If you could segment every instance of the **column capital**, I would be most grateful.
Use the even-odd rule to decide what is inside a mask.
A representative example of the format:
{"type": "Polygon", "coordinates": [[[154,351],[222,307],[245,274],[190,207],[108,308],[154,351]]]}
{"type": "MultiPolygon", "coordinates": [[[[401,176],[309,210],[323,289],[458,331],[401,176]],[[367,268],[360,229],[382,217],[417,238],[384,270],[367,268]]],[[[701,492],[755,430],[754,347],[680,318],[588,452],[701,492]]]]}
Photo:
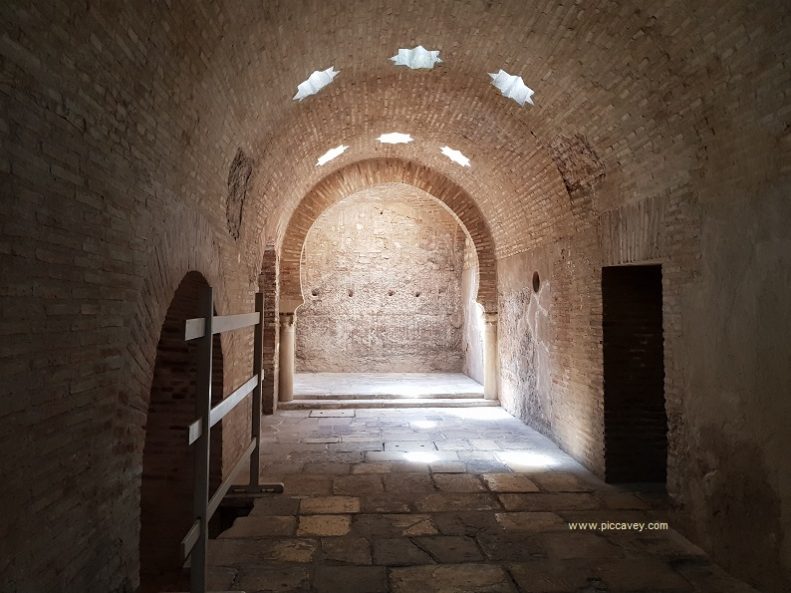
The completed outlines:
{"type": "Polygon", "coordinates": [[[498,320],[498,312],[483,312],[483,319],[485,324],[490,325],[496,324],[498,320]]]}
{"type": "Polygon", "coordinates": [[[291,312],[280,312],[279,314],[280,322],[281,326],[285,326],[290,327],[294,325],[295,317],[295,313],[291,312]]]}

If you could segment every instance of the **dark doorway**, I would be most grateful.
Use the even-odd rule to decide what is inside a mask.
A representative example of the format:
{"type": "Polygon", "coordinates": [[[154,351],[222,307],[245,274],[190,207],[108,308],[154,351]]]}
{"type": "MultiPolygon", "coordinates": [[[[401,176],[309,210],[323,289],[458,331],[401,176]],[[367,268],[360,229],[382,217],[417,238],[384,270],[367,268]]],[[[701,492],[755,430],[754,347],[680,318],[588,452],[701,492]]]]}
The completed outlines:
{"type": "Polygon", "coordinates": [[[665,407],[662,299],[662,270],[660,265],[604,267],[602,271],[605,460],[605,480],[614,483],[655,482],[665,483],[666,477],[667,439],[667,420],[665,407]]]}
{"type": "MultiPolygon", "coordinates": [[[[185,590],[188,586],[180,552],[180,542],[192,524],[193,456],[187,440],[187,428],[195,416],[195,345],[184,341],[184,321],[189,318],[202,316],[199,306],[201,291],[208,286],[203,276],[196,272],[190,272],[182,280],[169,306],[159,339],[147,418],[141,487],[140,593],[168,590],[185,590]]],[[[212,492],[221,480],[222,439],[221,426],[217,425],[211,431],[210,483],[212,492]]],[[[213,405],[221,400],[223,392],[223,360],[219,335],[215,335],[213,348],[212,389],[213,405]]]]}

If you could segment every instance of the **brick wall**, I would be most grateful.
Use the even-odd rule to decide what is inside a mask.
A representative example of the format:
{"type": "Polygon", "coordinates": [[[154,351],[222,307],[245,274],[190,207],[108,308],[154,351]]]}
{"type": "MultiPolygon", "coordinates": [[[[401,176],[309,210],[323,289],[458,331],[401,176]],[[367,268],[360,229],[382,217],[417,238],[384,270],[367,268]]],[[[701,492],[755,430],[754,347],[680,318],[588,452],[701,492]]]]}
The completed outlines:
{"type": "MultiPolygon", "coordinates": [[[[216,21],[197,24],[196,14],[160,6],[104,7],[74,3],[3,4],[0,10],[0,193],[3,205],[0,227],[2,350],[0,364],[3,379],[0,439],[1,504],[0,583],[10,591],[135,591],[139,578],[141,485],[148,407],[159,339],[166,313],[181,280],[190,270],[198,270],[216,290],[216,308],[220,314],[252,310],[254,282],[260,268],[260,250],[247,248],[252,221],[243,217],[238,247],[228,232],[225,211],[228,173],[238,147],[247,143],[243,126],[226,110],[233,92],[218,80],[204,82],[212,98],[195,96],[190,77],[213,69],[202,61],[202,44],[218,41],[223,33],[216,21]]],[[[240,384],[251,373],[251,332],[223,338],[225,394],[240,384]]],[[[223,422],[223,466],[227,468],[249,438],[249,423],[241,423],[242,406],[223,422]]]]}
{"type": "Polygon", "coordinates": [[[490,228],[478,205],[465,188],[455,183],[452,177],[431,168],[406,160],[380,157],[363,159],[332,171],[301,196],[284,229],[277,229],[280,242],[281,263],[280,267],[281,301],[290,312],[303,301],[300,266],[304,242],[310,229],[320,214],[337,202],[355,193],[372,188],[399,188],[430,196],[448,208],[464,228],[475,250],[478,270],[476,300],[488,311],[493,312],[496,308],[496,282],[495,247],[490,228]]]}
{"type": "Polygon", "coordinates": [[[665,391],[670,449],[668,464],[676,469],[669,474],[669,489],[679,495],[685,487],[673,480],[684,471],[675,467],[676,455],[673,446],[684,440],[679,437],[684,417],[679,408],[682,397],[682,363],[675,354],[682,338],[679,317],[683,290],[693,284],[698,276],[698,265],[694,255],[698,247],[694,229],[699,220],[698,206],[692,196],[679,191],[671,196],[660,196],[599,214],[573,235],[531,252],[499,260],[500,312],[501,401],[507,409],[557,441],[562,447],[604,478],[605,472],[605,443],[601,268],[605,266],[647,262],[662,263],[664,281],[662,306],[665,346],[665,391]],[[536,271],[540,280],[539,292],[533,291],[532,278],[536,271]]]}
{"type": "MultiPolygon", "coordinates": [[[[604,471],[600,267],[648,261],[662,263],[669,490],[681,510],[674,522],[729,569],[768,591],[786,591],[791,580],[791,492],[787,422],[791,365],[788,359],[791,135],[788,124],[789,51],[788,2],[628,2],[607,4],[496,2],[368,2],[349,7],[333,0],[272,3],[253,9],[245,2],[89,3],[8,1],[0,4],[0,365],[2,384],[0,482],[0,577],[18,591],[134,591],[138,578],[140,488],[148,405],[160,331],[174,293],[185,273],[197,269],[216,290],[219,314],[251,311],[265,245],[284,245],[290,218],[302,204],[312,209],[379,182],[411,183],[451,205],[477,242],[482,284],[500,307],[501,395],[506,408],[545,431],[591,469],[604,471]],[[499,64],[523,76],[536,91],[536,105],[522,109],[493,90],[486,73],[499,64]],[[443,65],[428,73],[396,68],[386,59],[403,45],[427,43],[442,51],[443,65]],[[325,91],[300,103],[291,101],[297,83],[330,60],[343,72],[325,91]],[[383,146],[374,137],[389,130],[413,134],[414,143],[383,146]],[[470,156],[472,166],[461,168],[438,152],[445,143],[470,156]],[[341,141],[350,148],[336,160],[317,168],[316,157],[341,141]],[[244,184],[233,183],[232,163],[245,154],[244,184]],[[544,293],[532,293],[532,272],[540,272],[544,293]]],[[[250,331],[222,337],[226,394],[250,375],[250,331]]],[[[240,409],[223,426],[223,466],[232,462],[249,434],[240,409]]]]}
{"type": "Polygon", "coordinates": [[[311,228],[303,252],[303,290],[306,302],[297,312],[296,346],[297,370],[316,372],[461,372],[463,363],[462,328],[464,313],[461,290],[465,239],[462,229],[450,214],[434,200],[401,187],[371,190],[349,197],[325,212],[311,228]]]}

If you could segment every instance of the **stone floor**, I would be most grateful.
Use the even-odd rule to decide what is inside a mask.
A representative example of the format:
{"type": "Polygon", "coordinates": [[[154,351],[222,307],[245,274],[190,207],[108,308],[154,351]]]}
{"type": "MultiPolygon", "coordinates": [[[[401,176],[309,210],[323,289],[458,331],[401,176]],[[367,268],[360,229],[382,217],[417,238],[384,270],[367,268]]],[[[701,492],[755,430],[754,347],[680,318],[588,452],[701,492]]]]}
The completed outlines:
{"type": "Polygon", "coordinates": [[[395,398],[460,397],[483,397],[483,386],[462,373],[296,373],[294,383],[294,399],[327,398],[331,397],[347,399],[380,397],[395,398]]]}
{"type": "Polygon", "coordinates": [[[661,493],[627,491],[605,485],[544,438],[498,408],[400,410],[381,409],[289,411],[265,418],[262,469],[267,480],[283,480],[286,493],[259,499],[249,516],[242,517],[210,544],[211,588],[252,592],[371,593],[529,593],[663,592],[744,593],[755,591],[727,575],[674,530],[603,529],[571,530],[571,522],[645,523],[666,520],[661,493]]]}

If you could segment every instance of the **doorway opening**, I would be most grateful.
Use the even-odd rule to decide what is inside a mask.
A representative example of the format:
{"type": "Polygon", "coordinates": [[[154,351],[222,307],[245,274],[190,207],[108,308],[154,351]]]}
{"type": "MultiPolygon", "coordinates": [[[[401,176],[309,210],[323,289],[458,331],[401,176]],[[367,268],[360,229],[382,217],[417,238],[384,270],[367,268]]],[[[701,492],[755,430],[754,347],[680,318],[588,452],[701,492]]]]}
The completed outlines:
{"type": "Polygon", "coordinates": [[[660,265],[608,266],[602,269],[604,408],[605,474],[607,481],[613,483],[665,483],[667,468],[667,419],[665,406],[662,295],[662,269],[660,265]]]}
{"type": "Polygon", "coordinates": [[[482,314],[475,300],[478,284],[478,264],[474,246],[464,228],[446,206],[421,190],[402,184],[385,184],[356,192],[324,211],[313,224],[303,246],[301,263],[304,304],[297,310],[294,395],[297,400],[322,400],[467,399],[482,399],[482,314]]]}
{"type": "MultiPolygon", "coordinates": [[[[164,590],[178,590],[188,585],[180,552],[180,542],[192,524],[193,455],[187,439],[188,426],[195,419],[195,343],[184,341],[184,323],[187,319],[202,316],[199,306],[201,292],[208,284],[199,272],[189,272],[181,281],[169,306],[158,343],[146,425],[141,491],[140,569],[141,593],[164,590]]],[[[212,491],[221,483],[222,438],[221,424],[211,430],[210,457],[210,487],[212,491]]],[[[223,398],[223,359],[219,335],[215,335],[213,344],[212,403],[216,404],[223,398]]]]}

